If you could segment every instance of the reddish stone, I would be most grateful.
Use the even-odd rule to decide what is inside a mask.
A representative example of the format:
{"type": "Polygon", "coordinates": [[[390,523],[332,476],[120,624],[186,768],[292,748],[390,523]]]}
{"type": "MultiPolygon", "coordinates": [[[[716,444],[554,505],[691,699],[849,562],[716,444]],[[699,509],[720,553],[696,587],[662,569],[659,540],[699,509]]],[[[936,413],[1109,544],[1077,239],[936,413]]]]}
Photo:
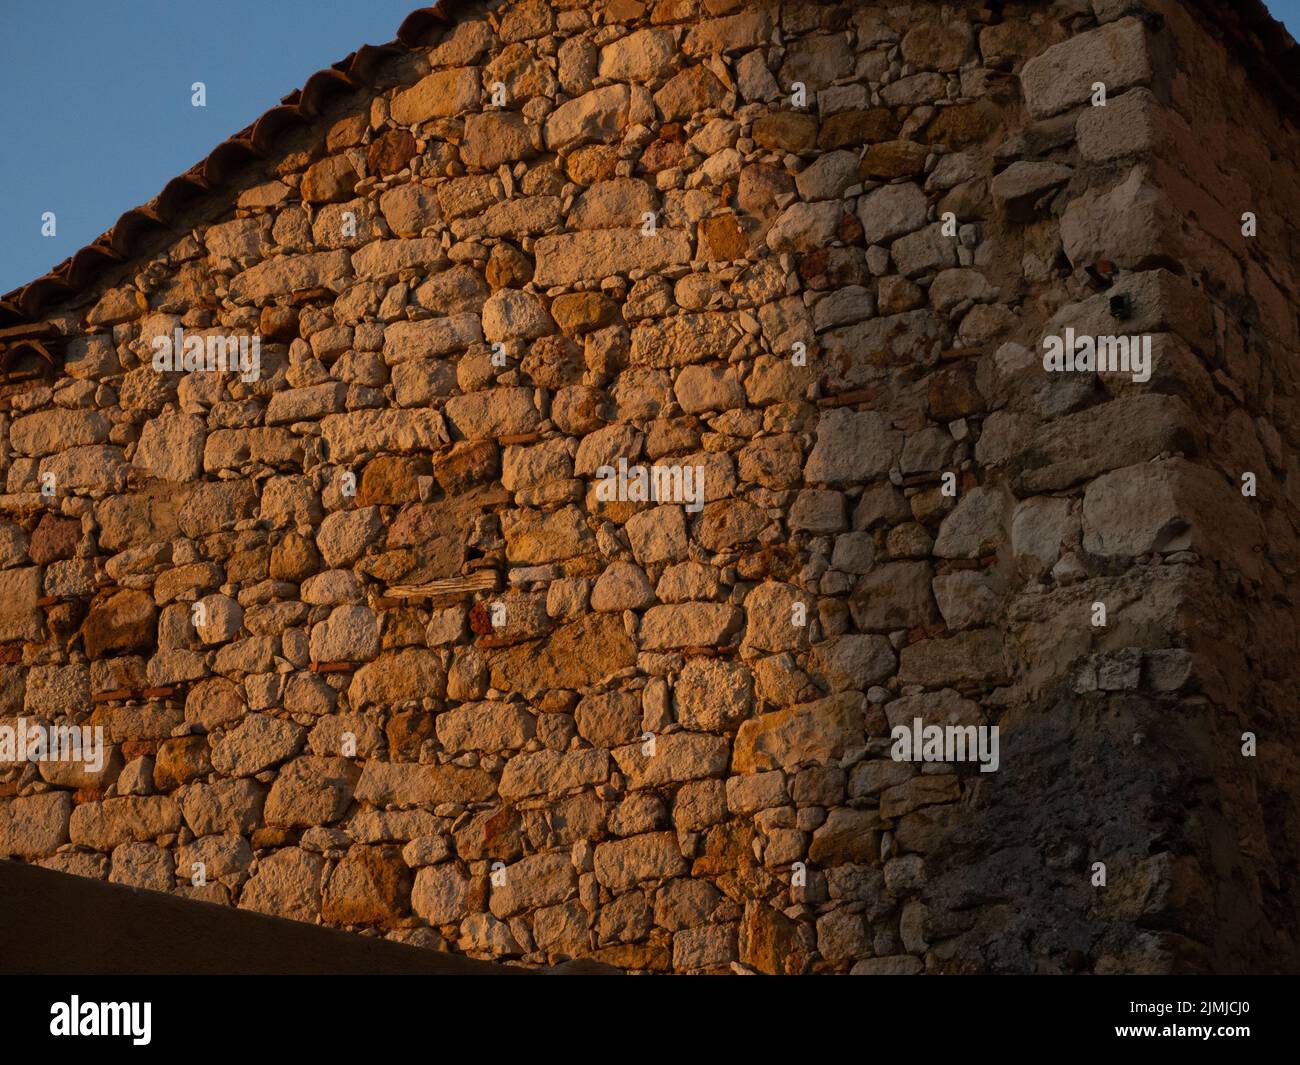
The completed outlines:
{"type": "Polygon", "coordinates": [[[707,109],[721,106],[727,96],[727,89],[706,65],[701,63],[681,70],[654,94],[654,101],[666,121],[687,120],[707,109]]]}
{"type": "Polygon", "coordinates": [[[520,831],[519,816],[509,808],[502,808],[481,822],[481,844],[484,855],[513,853],[518,851],[520,847],[519,835],[520,831]]]}
{"type": "Polygon", "coordinates": [[[749,164],[741,171],[737,191],[737,203],[741,210],[763,218],[776,211],[778,197],[794,191],[795,187],[794,177],[784,170],[768,164],[749,164]]]}
{"type": "Polygon", "coordinates": [[[333,124],[328,132],[326,144],[327,150],[334,152],[361,144],[368,125],[368,117],[364,112],[341,118],[333,124]]]}
{"type": "Polygon", "coordinates": [[[48,513],[44,515],[31,535],[29,545],[29,556],[34,563],[41,565],[57,560],[72,558],[81,535],[80,522],[74,519],[60,518],[48,513]]]}
{"type": "Polygon", "coordinates": [[[531,258],[509,243],[503,242],[493,246],[485,271],[486,280],[493,291],[506,287],[521,288],[532,280],[535,268],[531,258]]]}
{"type": "Polygon", "coordinates": [[[588,332],[610,324],[616,320],[617,304],[605,294],[587,291],[562,295],[555,298],[551,307],[552,316],[563,332],[571,334],[588,332]]]}
{"type": "Polygon", "coordinates": [[[434,717],[431,713],[421,710],[394,713],[384,727],[391,759],[402,761],[418,761],[421,748],[425,740],[433,738],[435,734],[434,717]]]}
{"type": "Polygon", "coordinates": [[[699,223],[700,259],[707,261],[728,261],[745,258],[748,254],[748,242],[744,230],[734,215],[723,215],[704,219],[699,223]]]}
{"type": "Polygon", "coordinates": [[[321,569],[320,555],[314,541],[310,538],[296,532],[289,533],[271,549],[268,567],[269,576],[278,579],[299,582],[321,569]]]}
{"type": "Polygon", "coordinates": [[[891,110],[880,108],[874,109],[843,112],[827,117],[823,123],[818,142],[819,147],[826,151],[852,147],[892,139],[900,128],[891,110]]]}
{"type": "Polygon", "coordinates": [[[491,481],[497,476],[499,468],[499,455],[497,445],[492,440],[459,442],[450,451],[438,459],[434,467],[434,476],[439,485],[448,496],[455,496],[476,484],[491,481]]]}
{"type": "Polygon", "coordinates": [[[422,457],[381,455],[369,462],[363,472],[357,495],[359,505],[388,504],[400,504],[419,500],[418,477],[431,473],[431,463],[422,457]]]}
{"type": "Polygon", "coordinates": [[[659,138],[649,144],[643,152],[640,162],[640,167],[644,172],[652,174],[681,166],[686,154],[686,147],[678,142],[659,138]]]}
{"type": "Polygon", "coordinates": [[[741,820],[713,826],[705,833],[702,846],[691,867],[691,876],[695,877],[734,874],[756,864],[751,845],[756,831],[752,825],[741,820]]]}
{"type": "Polygon", "coordinates": [[[763,973],[771,975],[798,975],[803,969],[804,965],[810,958],[802,948],[799,925],[767,902],[760,900],[747,903],[739,932],[740,960],[763,973]]]}
{"type": "Polygon", "coordinates": [[[607,145],[589,145],[572,151],[566,162],[567,171],[571,180],[578,185],[586,186],[615,177],[619,158],[617,149],[607,145]]]}
{"type": "Polygon", "coordinates": [[[817,141],[818,131],[817,119],[811,115],[789,111],[776,111],[761,116],[752,123],[752,137],[760,147],[794,153],[804,152],[812,149],[817,141]]]}
{"type": "Polygon", "coordinates": [[[909,279],[895,276],[887,276],[879,279],[877,290],[877,307],[879,316],[888,316],[912,310],[922,306],[925,301],[925,293],[921,288],[909,279]]]}
{"type": "Polygon", "coordinates": [[[331,155],[312,165],[304,174],[300,189],[303,199],[310,203],[338,203],[352,199],[358,177],[346,155],[331,155]]]}
{"type": "Polygon", "coordinates": [[[282,828],[260,828],[255,830],[250,839],[252,847],[256,850],[285,847],[296,845],[300,837],[300,831],[296,829],[282,828]]]}
{"type": "Polygon", "coordinates": [[[155,762],[153,776],[154,787],[161,791],[170,791],[183,784],[207,775],[212,769],[208,739],[203,734],[166,739],[159,744],[155,762]]]}
{"type": "Polygon", "coordinates": [[[396,650],[408,647],[423,646],[428,615],[416,608],[399,606],[385,611],[383,631],[381,635],[381,646],[386,650],[396,650]]]}
{"type": "Polygon", "coordinates": [[[790,545],[778,545],[755,551],[746,552],[737,562],[738,570],[746,580],[761,580],[768,577],[778,580],[785,580],[799,570],[800,563],[798,550],[790,545]]]}
{"type": "Polygon", "coordinates": [[[399,848],[385,846],[354,846],[333,871],[325,887],[322,900],[322,917],[328,922],[338,924],[376,924],[391,927],[406,914],[413,877],[402,859],[399,848]]]}
{"type": "Polygon", "coordinates": [[[910,141],[889,141],[870,146],[859,166],[859,175],[864,178],[879,179],[889,179],[920,174],[923,170],[928,152],[926,146],[910,141]]]}
{"type": "Polygon", "coordinates": [[[299,332],[299,312],[296,308],[276,306],[265,306],[261,311],[259,318],[259,331],[263,338],[286,343],[296,338],[299,332]]]}
{"type": "Polygon", "coordinates": [[[86,604],[79,599],[57,603],[46,610],[46,621],[51,633],[61,641],[66,642],[74,636],[86,614],[86,604]]]}
{"type": "Polygon", "coordinates": [[[938,421],[950,421],[982,411],[984,407],[983,398],[976,386],[974,369],[964,365],[934,373],[928,381],[928,405],[931,416],[938,421]]]}
{"type": "Polygon", "coordinates": [[[90,659],[108,657],[115,652],[152,649],[155,643],[157,611],[152,598],[144,592],[129,589],[119,591],[91,609],[82,630],[85,652],[90,659]]]}
{"type": "Polygon", "coordinates": [[[669,972],[672,968],[670,945],[662,942],[650,942],[643,944],[616,944],[600,948],[589,955],[593,960],[627,970],[669,972]]]}
{"type": "Polygon", "coordinates": [[[836,227],[836,239],[845,244],[853,244],[859,241],[863,235],[863,230],[861,224],[855,214],[845,212],[841,217],[836,227]]]}
{"type": "Polygon", "coordinates": [[[581,382],[585,366],[581,350],[572,339],[562,336],[548,336],[533,342],[519,367],[535,384],[552,391],[581,382]]]}
{"type": "Polygon", "coordinates": [[[416,143],[413,135],[407,129],[389,131],[371,143],[367,151],[366,163],[367,173],[373,176],[379,176],[396,174],[405,168],[416,152],[416,143]]]}
{"type": "Polygon", "coordinates": [[[144,755],[155,755],[162,741],[158,740],[126,740],[121,743],[121,750],[124,760],[128,761],[144,755]]]}
{"type": "Polygon", "coordinates": [[[463,499],[450,498],[433,503],[414,503],[405,505],[389,529],[387,551],[368,566],[368,572],[377,579],[392,583],[420,583],[459,575],[466,555],[466,546],[474,511],[463,499]]]}
{"type": "Polygon", "coordinates": [[[802,258],[798,265],[798,273],[807,286],[815,290],[836,289],[854,285],[865,285],[869,283],[870,274],[866,264],[865,251],[859,248],[833,248],[820,249],[802,258]]]}
{"type": "Polygon", "coordinates": [[[482,636],[490,636],[494,630],[488,608],[484,603],[478,602],[470,609],[469,618],[471,630],[476,634],[482,636]]]}
{"type": "Polygon", "coordinates": [[[260,545],[252,549],[233,552],[226,564],[226,577],[231,583],[254,582],[267,579],[269,569],[269,561],[272,548],[268,545],[260,545]]]}
{"type": "Polygon", "coordinates": [[[942,108],[927,128],[926,135],[931,144],[942,144],[954,150],[958,150],[987,141],[998,124],[998,119],[993,108],[973,103],[942,108]]]}

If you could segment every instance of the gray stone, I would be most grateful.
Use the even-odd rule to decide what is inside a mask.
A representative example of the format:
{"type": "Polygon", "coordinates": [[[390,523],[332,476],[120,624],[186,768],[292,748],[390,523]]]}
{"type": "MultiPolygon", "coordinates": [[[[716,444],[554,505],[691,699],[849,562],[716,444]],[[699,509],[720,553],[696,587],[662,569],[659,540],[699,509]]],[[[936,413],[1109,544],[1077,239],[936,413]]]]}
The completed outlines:
{"type": "Polygon", "coordinates": [[[896,664],[896,657],[889,641],[885,636],[858,634],[844,634],[827,639],[813,645],[810,670],[814,675],[824,678],[832,692],[859,691],[892,675],[896,664]]]}
{"type": "Polygon", "coordinates": [[[0,800],[0,857],[33,859],[50,855],[69,839],[69,823],[73,805],[72,795],[68,792],[48,792],[0,800]]]}
{"type": "Polygon", "coordinates": [[[884,244],[920,229],[926,224],[928,206],[926,194],[915,184],[904,183],[884,186],[862,197],[858,205],[857,213],[868,244],[884,244]]]}
{"type": "Polygon", "coordinates": [[[808,482],[844,485],[870,480],[886,474],[898,457],[902,444],[902,434],[892,429],[884,415],[875,411],[856,412],[845,408],[824,412],[818,424],[817,441],[805,465],[804,476],[808,482]]]}
{"type": "Polygon", "coordinates": [[[890,247],[890,254],[899,272],[908,277],[916,277],[926,273],[957,265],[957,237],[944,235],[942,223],[936,223],[926,228],[893,241],[890,247]]]}
{"type": "Polygon", "coordinates": [[[992,488],[977,486],[962,496],[956,508],[944,519],[934,546],[934,555],[943,558],[975,558],[991,552],[1005,541],[1006,500],[1002,493],[992,488]]]}
{"type": "Polygon", "coordinates": [[[935,619],[935,608],[931,591],[932,572],[929,563],[922,561],[900,561],[877,566],[858,581],[849,600],[850,609],[856,626],[863,631],[887,631],[931,624],[935,619]]]}
{"type": "Polygon", "coordinates": [[[1140,20],[1130,17],[1075,36],[1053,46],[1026,62],[1019,78],[1030,114],[1039,118],[1053,115],[1089,100],[1096,82],[1104,83],[1109,94],[1115,94],[1132,85],[1149,80],[1152,72],[1145,31],[1140,20]]]}
{"type": "Polygon", "coordinates": [[[236,728],[228,732],[212,747],[212,765],[220,772],[229,776],[251,776],[290,757],[301,747],[306,731],[296,724],[266,715],[249,713],[236,728]]]}

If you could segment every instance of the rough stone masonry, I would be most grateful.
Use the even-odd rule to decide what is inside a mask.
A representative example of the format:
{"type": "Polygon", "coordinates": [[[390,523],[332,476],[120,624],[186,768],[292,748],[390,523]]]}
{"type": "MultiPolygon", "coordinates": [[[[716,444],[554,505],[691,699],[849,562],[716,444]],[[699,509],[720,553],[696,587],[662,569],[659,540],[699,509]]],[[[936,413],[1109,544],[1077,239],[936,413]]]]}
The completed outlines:
{"type": "Polygon", "coordinates": [[[763,0],[519,0],[417,12],[394,47],[325,73],[261,122],[249,150],[232,141],[61,271],[3,300],[0,400],[0,723],[103,727],[105,763],[9,761],[0,774],[0,855],[63,871],[485,958],[540,965],[580,956],[651,972],[851,973],[1295,971],[1300,967],[1297,646],[1300,394],[1294,269],[1300,192],[1294,99],[1276,86],[1277,52],[1226,6],[1151,0],[951,3],[763,0]],[[1043,370],[1043,343],[1064,333],[1151,338],[1151,375],[1043,370]],[[895,759],[891,730],[915,723],[999,729],[1000,765],[895,759]],[[258,374],[154,369],[156,337],[259,339],[258,374]],[[702,503],[602,488],[611,468],[699,471],[702,503]]]}

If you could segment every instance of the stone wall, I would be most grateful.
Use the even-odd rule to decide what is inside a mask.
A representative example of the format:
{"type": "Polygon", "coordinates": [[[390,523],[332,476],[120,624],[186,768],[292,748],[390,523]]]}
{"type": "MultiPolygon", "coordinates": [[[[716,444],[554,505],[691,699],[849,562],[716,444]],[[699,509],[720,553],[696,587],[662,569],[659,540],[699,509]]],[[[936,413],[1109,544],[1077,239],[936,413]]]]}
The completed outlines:
{"type": "Polygon", "coordinates": [[[0,774],[0,853],[64,871],[485,957],[543,964],[581,955],[635,970],[882,973],[1296,968],[1295,629],[1297,399],[1290,206],[1297,204],[1295,128],[1201,14],[1173,3],[935,4],[568,1],[456,6],[450,26],[385,64],[372,86],[342,98],[229,188],[198,198],[174,233],[44,316],[64,339],[55,369],[31,354],[10,365],[1,403],[0,717],[104,726],[115,752],[102,769],[37,762],[0,774]],[[1044,372],[1041,340],[1065,331],[1152,336],[1152,375],[1044,372]],[[894,760],[891,727],[915,720],[1000,728],[1000,768],[894,760]],[[260,336],[260,374],[157,372],[151,343],[180,327],[193,336],[260,336]],[[599,475],[620,462],[702,470],[699,502],[607,498],[599,475]]]}

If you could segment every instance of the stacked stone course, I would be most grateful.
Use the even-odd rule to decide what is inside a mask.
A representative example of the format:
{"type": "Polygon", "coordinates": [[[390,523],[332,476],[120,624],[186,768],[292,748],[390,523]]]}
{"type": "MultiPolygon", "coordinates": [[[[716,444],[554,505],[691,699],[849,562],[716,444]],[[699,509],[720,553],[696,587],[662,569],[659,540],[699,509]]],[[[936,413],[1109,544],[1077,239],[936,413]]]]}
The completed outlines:
{"type": "Polygon", "coordinates": [[[57,369],[0,386],[0,719],[102,725],[113,748],[101,772],[41,762],[0,771],[0,854],[63,871],[484,957],[541,965],[580,956],[651,972],[1167,971],[1296,967],[1295,636],[1297,381],[1293,283],[1296,133],[1195,9],[1159,0],[996,4],[527,0],[455,7],[452,20],[223,191],[199,200],[173,234],[44,316],[64,339],[57,369]],[[1040,340],[1065,330],[1153,335],[1153,376],[1043,373],[1040,340]],[[1001,727],[1001,769],[894,761],[889,730],[914,720],[1001,727]],[[150,340],[180,327],[192,335],[260,335],[261,375],[155,372],[150,340]],[[600,499],[597,473],[619,461],[703,468],[704,506],[600,499]],[[1240,757],[1243,730],[1261,734],[1259,759],[1240,757]],[[1242,236],[1241,212],[1258,213],[1259,237],[1242,236]]]}

